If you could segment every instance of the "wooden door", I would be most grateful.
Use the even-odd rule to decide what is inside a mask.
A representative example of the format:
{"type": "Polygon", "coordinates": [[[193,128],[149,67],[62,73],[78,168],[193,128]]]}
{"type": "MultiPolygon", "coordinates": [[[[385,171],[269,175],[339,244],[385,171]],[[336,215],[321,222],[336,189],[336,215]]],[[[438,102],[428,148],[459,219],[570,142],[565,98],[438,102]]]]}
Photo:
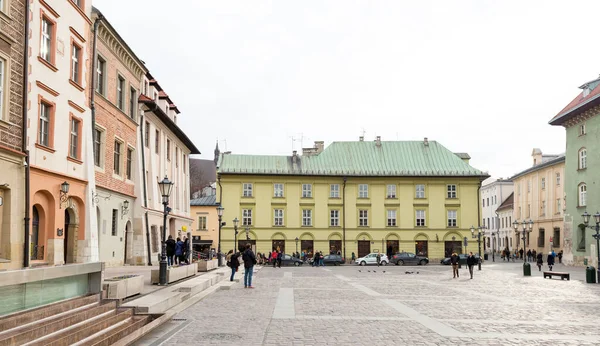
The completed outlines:
{"type": "Polygon", "coordinates": [[[329,254],[334,253],[332,254],[337,254],[338,251],[342,251],[341,246],[342,248],[342,241],[340,240],[330,240],[329,243],[329,254]]]}
{"type": "Polygon", "coordinates": [[[305,251],[306,254],[313,253],[314,249],[313,240],[301,240],[301,242],[299,252],[305,251]]]}
{"type": "Polygon", "coordinates": [[[362,257],[367,255],[371,252],[370,249],[370,241],[363,240],[359,240],[358,243],[358,257],[362,257]]]}
{"type": "Polygon", "coordinates": [[[279,251],[285,254],[285,241],[283,240],[272,240],[272,251],[278,250],[279,251]]]}
{"type": "Polygon", "coordinates": [[[386,245],[386,255],[388,255],[388,257],[392,256],[397,253],[399,252],[399,241],[397,240],[387,240],[386,245]]]}

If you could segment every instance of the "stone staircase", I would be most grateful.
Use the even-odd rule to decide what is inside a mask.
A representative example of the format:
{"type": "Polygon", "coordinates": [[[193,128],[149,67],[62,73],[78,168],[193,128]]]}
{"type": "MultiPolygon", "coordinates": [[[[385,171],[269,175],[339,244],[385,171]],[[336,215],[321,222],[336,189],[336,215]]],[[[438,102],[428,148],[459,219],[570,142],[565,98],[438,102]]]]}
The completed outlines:
{"type": "Polygon", "coordinates": [[[0,346],[11,345],[50,345],[54,346],[63,345],[112,345],[150,323],[157,316],[153,315],[137,315],[132,308],[120,307],[115,300],[102,301],[99,294],[95,294],[71,299],[29,310],[8,315],[0,318],[0,346]]]}

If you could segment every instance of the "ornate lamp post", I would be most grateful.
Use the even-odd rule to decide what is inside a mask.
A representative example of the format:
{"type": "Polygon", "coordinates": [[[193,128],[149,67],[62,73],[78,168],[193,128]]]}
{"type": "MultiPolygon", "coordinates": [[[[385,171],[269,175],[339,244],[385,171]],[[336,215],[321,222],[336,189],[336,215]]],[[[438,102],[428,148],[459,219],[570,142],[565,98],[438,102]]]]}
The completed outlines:
{"type": "Polygon", "coordinates": [[[159,268],[159,285],[167,285],[167,268],[166,245],[167,219],[167,217],[171,209],[168,207],[170,194],[171,194],[173,184],[166,175],[163,180],[158,183],[162,197],[162,202],[164,206],[163,221],[162,243],[161,252],[161,258],[159,268]]]}
{"type": "MultiPolygon", "coordinates": [[[[592,235],[596,240],[597,244],[596,248],[597,250],[598,268],[597,266],[598,275],[596,276],[600,275],[600,212],[597,212],[597,213],[593,215],[595,220],[596,226],[589,226],[590,217],[591,215],[587,213],[587,211],[581,216],[583,216],[584,222],[585,227],[588,228],[595,230],[596,233],[592,235]]],[[[600,283],[600,277],[598,277],[598,283],[600,283]]]]}
{"type": "Polygon", "coordinates": [[[234,228],[234,253],[237,253],[237,248],[236,250],[237,245],[237,241],[238,229],[239,221],[237,217],[233,220],[234,228]]]}
{"type": "Polygon", "coordinates": [[[221,245],[221,233],[223,222],[222,224],[222,219],[224,208],[219,204],[220,205],[216,208],[217,210],[219,226],[218,229],[219,230],[218,241],[218,252],[217,256],[218,260],[218,267],[222,266],[221,245]]]}
{"type": "Polygon", "coordinates": [[[532,231],[533,226],[534,222],[530,219],[529,221],[524,220],[520,223],[516,220],[512,223],[516,234],[518,235],[520,234],[523,241],[523,276],[531,276],[531,269],[530,264],[526,261],[527,259],[526,254],[525,256],[526,250],[526,246],[527,234],[532,231]],[[522,227],[522,231],[519,231],[519,225],[523,226],[522,227]]]}
{"type": "Polygon", "coordinates": [[[472,238],[477,238],[479,255],[478,266],[478,270],[481,270],[481,241],[482,233],[484,229],[483,227],[479,227],[477,230],[477,233],[475,233],[475,228],[472,226],[471,228],[472,238]]]}
{"type": "Polygon", "coordinates": [[[296,253],[298,253],[298,244],[299,238],[297,237],[295,238],[296,248],[296,253]]]}

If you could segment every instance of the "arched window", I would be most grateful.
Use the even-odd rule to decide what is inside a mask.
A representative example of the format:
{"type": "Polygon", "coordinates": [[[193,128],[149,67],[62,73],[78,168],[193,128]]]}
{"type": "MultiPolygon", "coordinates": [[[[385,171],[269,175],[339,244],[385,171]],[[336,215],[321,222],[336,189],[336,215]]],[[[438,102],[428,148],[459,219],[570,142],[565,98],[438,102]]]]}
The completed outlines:
{"type": "Polygon", "coordinates": [[[580,185],[579,183],[578,189],[579,195],[578,193],[579,199],[579,207],[581,207],[586,206],[587,196],[587,186],[585,183],[581,183],[580,185]]]}
{"type": "Polygon", "coordinates": [[[585,169],[587,166],[587,152],[586,148],[581,148],[579,151],[578,155],[579,161],[579,169],[585,169]]]}

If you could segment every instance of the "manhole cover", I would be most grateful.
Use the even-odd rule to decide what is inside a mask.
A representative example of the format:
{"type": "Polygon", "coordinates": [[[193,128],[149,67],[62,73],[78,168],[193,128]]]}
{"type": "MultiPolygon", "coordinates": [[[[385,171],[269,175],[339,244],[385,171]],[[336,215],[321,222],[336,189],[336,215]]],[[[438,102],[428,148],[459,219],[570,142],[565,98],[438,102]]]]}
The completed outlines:
{"type": "Polygon", "coordinates": [[[242,338],[241,336],[237,334],[219,333],[205,333],[200,335],[202,336],[202,337],[207,339],[214,340],[238,340],[242,338]]]}

